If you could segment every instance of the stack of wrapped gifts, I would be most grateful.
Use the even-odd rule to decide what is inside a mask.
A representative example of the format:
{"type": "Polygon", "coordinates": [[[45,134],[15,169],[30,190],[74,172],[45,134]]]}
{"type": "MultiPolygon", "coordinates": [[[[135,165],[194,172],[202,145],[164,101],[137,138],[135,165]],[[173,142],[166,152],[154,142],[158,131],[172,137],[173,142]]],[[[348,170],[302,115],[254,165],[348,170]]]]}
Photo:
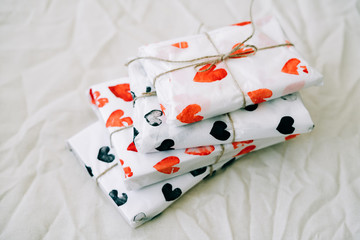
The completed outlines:
{"type": "Polygon", "coordinates": [[[129,76],[91,86],[88,92],[91,104],[100,120],[86,128],[68,140],[68,145],[92,177],[131,226],[136,227],[155,217],[186,192],[209,175],[251,152],[292,139],[300,134],[310,132],[314,126],[310,116],[302,101],[298,91],[304,88],[320,84],[323,77],[304,60],[285,36],[278,22],[272,16],[256,21],[242,22],[204,33],[148,45],[139,48],[138,57],[129,62],[128,67],[129,76]]]}

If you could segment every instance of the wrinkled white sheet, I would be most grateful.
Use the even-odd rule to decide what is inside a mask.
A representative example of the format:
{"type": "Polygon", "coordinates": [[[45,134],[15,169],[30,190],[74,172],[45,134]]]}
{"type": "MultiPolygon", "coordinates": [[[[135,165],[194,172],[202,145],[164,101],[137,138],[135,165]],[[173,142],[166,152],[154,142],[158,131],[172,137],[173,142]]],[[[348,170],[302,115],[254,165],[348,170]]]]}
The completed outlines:
{"type": "Polygon", "coordinates": [[[303,90],[301,95],[316,125],[313,132],[273,147],[249,154],[222,173],[198,185],[157,218],[135,230],[131,229],[65,147],[65,140],[97,119],[88,105],[85,89],[106,79],[113,79],[126,75],[125,60],[136,53],[138,46],[195,33],[202,22],[209,29],[248,20],[248,1],[227,0],[223,1],[198,0],[156,1],[59,0],[49,1],[32,0],[26,1],[5,0],[0,2],[0,157],[0,239],[232,239],[360,239],[360,113],[358,104],[360,93],[360,54],[358,45],[360,41],[360,2],[352,0],[345,1],[327,0],[313,1],[255,0],[254,17],[273,13],[279,20],[289,38],[312,66],[324,75],[325,86],[303,90]]]}

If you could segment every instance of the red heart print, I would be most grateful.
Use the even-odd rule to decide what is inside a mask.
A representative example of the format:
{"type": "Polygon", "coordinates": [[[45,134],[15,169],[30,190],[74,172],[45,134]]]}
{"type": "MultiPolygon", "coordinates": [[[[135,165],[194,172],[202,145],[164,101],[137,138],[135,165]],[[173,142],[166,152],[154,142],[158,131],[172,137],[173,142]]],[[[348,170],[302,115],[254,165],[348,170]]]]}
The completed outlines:
{"type": "Polygon", "coordinates": [[[122,127],[125,125],[122,123],[126,122],[128,127],[129,126],[133,124],[133,123],[132,119],[129,117],[120,118],[124,115],[124,113],[123,111],[119,109],[120,110],[116,110],[113,112],[111,114],[107,120],[106,125],[106,127],[122,127]]]}
{"type": "Polygon", "coordinates": [[[243,22],[232,24],[232,26],[244,26],[252,23],[250,22],[252,21],[245,21],[243,22]]]}
{"type": "Polygon", "coordinates": [[[105,104],[109,102],[107,98],[99,98],[101,99],[97,99],[98,103],[97,107],[98,106],[100,108],[104,106],[105,104]]]}
{"type": "Polygon", "coordinates": [[[244,141],[234,142],[232,144],[234,149],[236,149],[240,146],[238,145],[244,146],[245,144],[249,144],[253,142],[255,140],[248,140],[244,141]]]}
{"type": "Polygon", "coordinates": [[[123,167],[123,169],[125,173],[125,178],[128,177],[134,176],[133,175],[133,173],[130,167],[123,167]]]}
{"type": "Polygon", "coordinates": [[[185,49],[183,48],[188,48],[188,43],[185,41],[181,42],[172,44],[172,46],[179,48],[185,49]]]}
{"type": "Polygon", "coordinates": [[[160,107],[163,114],[165,115],[165,112],[166,108],[161,104],[160,103],[160,107]]]}
{"type": "Polygon", "coordinates": [[[170,156],[165,158],[153,166],[156,170],[162,173],[166,174],[170,174],[178,172],[180,168],[178,167],[172,167],[175,165],[179,163],[180,161],[178,157],[174,156],[170,156]]]}
{"type": "Polygon", "coordinates": [[[135,142],[131,142],[127,148],[128,151],[138,152],[136,147],[134,143],[135,142]]]}
{"type": "Polygon", "coordinates": [[[303,68],[303,72],[308,73],[307,67],[305,66],[301,66],[299,67],[303,68]]]}
{"type": "Polygon", "coordinates": [[[289,135],[285,137],[285,139],[286,141],[294,138],[298,136],[299,135],[301,134],[291,134],[293,135],[289,135]]]}
{"type": "Polygon", "coordinates": [[[100,92],[99,91],[95,91],[93,95],[92,89],[89,90],[89,96],[90,94],[92,104],[93,104],[100,108],[104,106],[105,104],[109,102],[107,98],[99,98],[100,94],[100,92]]]}
{"type": "MultiPolygon", "coordinates": [[[[197,72],[193,80],[195,82],[212,82],[221,80],[227,76],[227,72],[226,70],[222,68],[215,70],[216,66],[217,65],[213,65],[209,70],[202,72],[197,72]]],[[[210,64],[208,64],[199,69],[201,71],[206,69],[210,67],[210,64]]]]}
{"type": "Polygon", "coordinates": [[[191,148],[187,148],[185,151],[186,154],[194,155],[198,155],[202,156],[211,154],[215,149],[216,148],[212,145],[208,145],[210,146],[203,146],[191,148]]]}
{"type": "Polygon", "coordinates": [[[201,111],[201,106],[197,104],[192,104],[190,105],[189,105],[185,108],[183,110],[176,118],[181,122],[183,123],[187,123],[187,124],[195,122],[200,121],[203,119],[203,116],[197,115],[195,115],[201,111]]]}
{"type": "Polygon", "coordinates": [[[123,166],[124,165],[124,161],[121,159],[119,159],[121,165],[123,166]]]}
{"type": "MultiPolygon", "coordinates": [[[[293,59],[288,60],[283,67],[281,71],[285,73],[290,74],[299,75],[298,69],[298,65],[299,65],[301,61],[300,60],[296,58],[291,58],[293,59]]],[[[300,66],[300,68],[303,68],[303,72],[308,74],[308,71],[306,66],[300,66]]]]}
{"type": "Polygon", "coordinates": [[[248,95],[253,103],[256,104],[260,103],[265,102],[264,98],[270,98],[272,95],[272,91],[268,89],[264,88],[263,89],[259,89],[251,92],[248,92],[248,95]]]}
{"type": "Polygon", "coordinates": [[[246,154],[254,150],[256,147],[255,145],[251,145],[249,146],[248,146],[241,150],[238,154],[233,157],[235,157],[245,154],[246,154]]]}
{"type": "Polygon", "coordinates": [[[90,94],[92,104],[96,105],[96,101],[92,90],[90,87],[89,92],[89,96],[90,94]]]}
{"type": "MultiPolygon", "coordinates": [[[[243,56],[235,57],[232,58],[239,58],[246,57],[247,54],[251,54],[255,52],[254,51],[252,48],[241,48],[231,54],[230,56],[239,54],[243,54],[243,56]]],[[[241,46],[244,46],[244,44],[239,43],[235,44],[232,48],[233,49],[237,47],[241,44],[241,46]]]]}
{"type": "Polygon", "coordinates": [[[127,83],[124,84],[120,84],[113,86],[109,86],[110,91],[117,97],[122,99],[127,102],[134,100],[130,92],[130,85],[127,83]]]}

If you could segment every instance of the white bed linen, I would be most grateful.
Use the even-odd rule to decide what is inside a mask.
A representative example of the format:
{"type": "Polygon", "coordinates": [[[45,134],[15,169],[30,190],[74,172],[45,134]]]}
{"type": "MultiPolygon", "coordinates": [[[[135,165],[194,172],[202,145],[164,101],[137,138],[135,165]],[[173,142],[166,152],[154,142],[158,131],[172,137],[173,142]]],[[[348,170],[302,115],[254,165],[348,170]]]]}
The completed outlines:
{"type": "Polygon", "coordinates": [[[313,67],[324,75],[324,86],[301,91],[304,101],[316,125],[313,132],[284,143],[248,155],[217,176],[195,187],[157,218],[135,230],[131,229],[74,159],[65,146],[65,140],[97,119],[90,108],[84,91],[92,84],[126,75],[125,60],[135,55],[138,47],[144,44],[194,34],[202,22],[209,29],[248,20],[248,1],[227,0],[223,1],[198,0],[155,1],[57,0],[49,1],[31,0],[27,1],[5,0],[0,2],[0,157],[0,239],[236,239],[360,239],[360,113],[359,109],[360,83],[359,53],[360,31],[360,1],[318,0],[273,1],[255,0],[254,17],[272,14],[276,16],[290,39],[313,67]]]}

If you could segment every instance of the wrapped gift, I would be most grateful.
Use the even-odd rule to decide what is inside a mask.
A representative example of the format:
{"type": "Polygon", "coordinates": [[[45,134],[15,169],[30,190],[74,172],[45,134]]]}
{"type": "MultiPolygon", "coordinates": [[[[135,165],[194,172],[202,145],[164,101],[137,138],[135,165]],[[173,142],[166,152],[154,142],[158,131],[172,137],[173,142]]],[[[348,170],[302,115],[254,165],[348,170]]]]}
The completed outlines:
{"type": "Polygon", "coordinates": [[[77,158],[86,169],[90,176],[95,179],[105,194],[111,201],[131,227],[137,227],[153,218],[159,214],[192,187],[202,180],[205,176],[209,174],[209,169],[207,168],[195,175],[190,173],[152,185],[137,191],[128,191],[123,182],[125,175],[124,171],[114,150],[110,147],[108,134],[105,130],[102,123],[98,122],[85,129],[68,140],[68,145],[77,158]]]}
{"type": "Polygon", "coordinates": [[[295,92],[303,88],[321,83],[322,75],[312,68],[289,43],[276,19],[272,16],[253,22],[245,22],[225,27],[205,33],[147,45],[139,48],[138,54],[139,58],[129,64],[129,74],[132,79],[132,69],[135,62],[139,62],[155,88],[159,101],[166,116],[167,123],[173,125],[181,125],[188,124],[237,110],[249,105],[256,104],[295,92]],[[251,37],[247,41],[243,43],[250,35],[251,37]],[[253,27],[255,31],[252,36],[253,27]]]}
{"type": "Polygon", "coordinates": [[[68,140],[68,146],[89,174],[95,180],[123,217],[133,227],[137,227],[155,217],[163,211],[190,189],[209,175],[210,171],[215,171],[230,164],[233,160],[223,163],[219,163],[209,167],[204,167],[183,175],[166,180],[138,190],[132,191],[127,190],[123,181],[126,174],[121,166],[119,158],[109,144],[109,137],[107,132],[105,131],[102,123],[98,122],[85,129],[68,140]]]}
{"type": "Polygon", "coordinates": [[[190,148],[150,153],[146,154],[138,152],[133,140],[139,133],[137,129],[130,127],[133,122],[132,117],[132,106],[130,88],[127,77],[94,86],[90,90],[90,95],[94,105],[99,112],[104,124],[112,135],[111,140],[125,172],[124,184],[130,190],[137,189],[167,179],[187,173],[195,169],[231,159],[245,154],[285,140],[294,137],[296,135],[288,135],[274,138],[256,139],[249,139],[242,141],[225,144],[190,148]]]}
{"type": "MultiPolygon", "coordinates": [[[[176,126],[167,124],[166,117],[156,96],[143,97],[137,99],[134,105],[133,124],[139,133],[134,140],[138,151],[143,153],[173,149],[182,149],[190,147],[229,143],[253,139],[259,139],[304,133],[310,131],[313,127],[313,123],[306,108],[304,107],[299,93],[294,93],[267,102],[251,105],[233,112],[215,117],[191,124],[183,126],[176,126]]],[[[152,90],[148,83],[148,79],[139,62],[135,62],[132,69],[131,89],[137,96],[144,92],[151,92],[152,90]]],[[[116,105],[122,104],[119,99],[116,105]]],[[[105,90],[104,97],[109,92],[105,90]]]]}

